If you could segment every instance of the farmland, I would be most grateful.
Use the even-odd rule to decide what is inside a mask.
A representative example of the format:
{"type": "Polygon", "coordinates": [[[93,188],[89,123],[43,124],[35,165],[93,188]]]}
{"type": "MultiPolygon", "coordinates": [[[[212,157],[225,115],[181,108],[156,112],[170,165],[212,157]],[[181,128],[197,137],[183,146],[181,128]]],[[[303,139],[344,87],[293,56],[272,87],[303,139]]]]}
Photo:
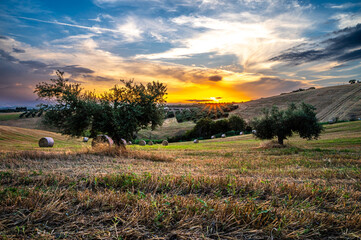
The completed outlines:
{"type": "Polygon", "coordinates": [[[128,152],[119,153],[114,149],[91,150],[90,143],[83,143],[79,140],[44,131],[4,126],[0,126],[0,234],[4,238],[72,239],[76,238],[97,239],[286,239],[320,239],[337,238],[352,239],[361,237],[361,121],[328,124],[319,141],[309,141],[301,139],[296,136],[289,139],[285,148],[271,148],[272,144],[265,144],[249,135],[201,141],[198,145],[190,142],[173,143],[168,146],[128,146],[128,152]],[[37,147],[38,138],[47,134],[57,141],[53,149],[41,149],[37,147]]]}

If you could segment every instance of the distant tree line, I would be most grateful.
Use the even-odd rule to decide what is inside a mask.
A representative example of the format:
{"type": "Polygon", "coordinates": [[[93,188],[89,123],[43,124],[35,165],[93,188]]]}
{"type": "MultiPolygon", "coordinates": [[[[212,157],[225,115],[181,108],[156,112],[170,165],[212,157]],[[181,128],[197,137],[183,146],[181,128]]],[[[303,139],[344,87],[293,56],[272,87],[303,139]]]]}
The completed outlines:
{"type": "Polygon", "coordinates": [[[222,118],[226,118],[229,116],[229,112],[230,112],[238,108],[238,105],[230,104],[205,104],[204,106],[200,105],[201,106],[191,108],[187,108],[181,111],[182,110],[172,111],[167,111],[166,114],[166,118],[171,118],[175,117],[178,123],[189,121],[197,122],[199,120],[204,118],[217,119],[222,118]]]}
{"type": "Polygon", "coordinates": [[[15,108],[8,108],[0,109],[1,114],[2,113],[17,112],[22,112],[27,111],[27,107],[17,107],[15,108]]]}
{"type": "Polygon", "coordinates": [[[226,134],[228,136],[232,136],[237,135],[241,132],[248,133],[252,132],[252,128],[247,124],[245,120],[238,116],[233,115],[228,119],[224,119],[215,121],[209,118],[203,118],[197,121],[196,125],[192,129],[188,131],[183,135],[172,137],[168,139],[169,142],[188,141],[195,139],[209,139],[213,136],[217,137],[221,137],[222,134],[226,134]]]}

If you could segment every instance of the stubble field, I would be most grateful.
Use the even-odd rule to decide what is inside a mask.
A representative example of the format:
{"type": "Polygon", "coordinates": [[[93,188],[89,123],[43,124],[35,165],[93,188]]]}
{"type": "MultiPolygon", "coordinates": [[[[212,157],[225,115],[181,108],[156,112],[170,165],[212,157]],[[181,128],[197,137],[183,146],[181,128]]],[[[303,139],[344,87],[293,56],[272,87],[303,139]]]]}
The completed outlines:
{"type": "Polygon", "coordinates": [[[38,138],[47,132],[9,127],[0,127],[0,236],[5,239],[23,238],[50,239],[333,239],[356,239],[361,237],[361,121],[328,125],[318,141],[307,141],[294,137],[289,140],[285,148],[260,147],[261,142],[249,135],[202,141],[198,145],[190,142],[173,143],[168,146],[128,146],[128,152],[119,153],[114,149],[104,149],[92,150],[78,139],[70,139],[54,134],[57,145],[51,149],[40,149],[36,147],[38,138]]]}

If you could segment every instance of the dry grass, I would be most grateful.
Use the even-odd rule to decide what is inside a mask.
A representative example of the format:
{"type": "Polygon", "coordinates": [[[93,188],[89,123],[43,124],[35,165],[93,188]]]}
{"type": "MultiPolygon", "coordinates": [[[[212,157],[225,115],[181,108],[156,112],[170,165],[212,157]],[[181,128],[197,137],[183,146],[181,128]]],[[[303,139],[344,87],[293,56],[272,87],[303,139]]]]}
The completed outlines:
{"type": "Polygon", "coordinates": [[[289,139],[285,148],[259,147],[261,142],[249,136],[238,136],[229,138],[202,141],[198,144],[186,143],[146,146],[129,146],[126,151],[108,147],[72,149],[52,149],[46,152],[36,149],[29,151],[3,151],[0,155],[0,234],[3,238],[70,239],[356,239],[361,238],[361,122],[328,125],[325,133],[319,141],[309,141],[293,138],[289,139]]]}

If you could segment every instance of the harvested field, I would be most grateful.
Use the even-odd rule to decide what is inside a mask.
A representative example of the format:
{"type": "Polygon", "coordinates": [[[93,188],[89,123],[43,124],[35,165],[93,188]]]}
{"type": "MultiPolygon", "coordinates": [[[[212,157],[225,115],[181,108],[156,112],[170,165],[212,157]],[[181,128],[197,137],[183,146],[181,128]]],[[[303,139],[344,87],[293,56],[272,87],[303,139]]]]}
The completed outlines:
{"type": "Polygon", "coordinates": [[[93,239],[331,239],[355,239],[361,236],[361,121],[328,125],[318,141],[307,141],[294,137],[288,140],[286,148],[273,148],[271,144],[260,147],[261,142],[248,135],[201,141],[198,145],[192,142],[172,143],[167,146],[157,144],[150,146],[128,146],[128,152],[118,152],[114,149],[91,150],[79,139],[69,139],[54,133],[53,138],[65,145],[43,150],[25,142],[37,141],[44,132],[22,132],[22,129],[0,128],[0,234],[3,238],[74,239],[78,238],[93,239]],[[19,132],[26,135],[33,135],[35,139],[28,137],[22,141],[19,132]],[[19,149],[10,147],[20,141],[24,147],[19,149]]]}

